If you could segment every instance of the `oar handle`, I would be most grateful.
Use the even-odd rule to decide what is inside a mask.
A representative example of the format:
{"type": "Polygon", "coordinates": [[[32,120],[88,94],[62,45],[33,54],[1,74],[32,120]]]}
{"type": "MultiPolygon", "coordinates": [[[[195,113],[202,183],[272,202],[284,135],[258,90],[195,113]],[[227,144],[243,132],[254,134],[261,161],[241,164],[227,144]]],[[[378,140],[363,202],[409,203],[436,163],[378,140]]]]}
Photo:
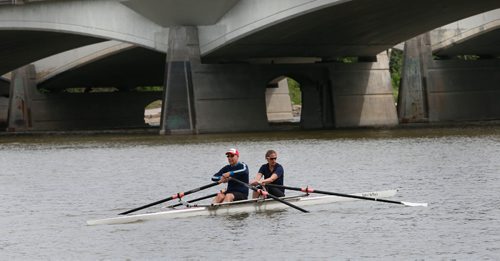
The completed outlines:
{"type": "MultiPolygon", "coordinates": [[[[266,194],[265,195],[270,197],[275,200],[296,209],[305,213],[309,213],[310,212],[306,210],[281,199],[271,194],[266,192],[266,194]]],[[[232,178],[230,179],[238,183],[242,184],[256,192],[260,192],[263,191],[259,189],[254,186],[251,185],[234,178],[232,178]]]]}
{"type": "Polygon", "coordinates": [[[172,199],[181,198],[187,195],[206,189],[215,186],[219,184],[218,182],[214,182],[209,184],[208,184],[201,187],[197,188],[184,192],[177,193],[169,197],[152,203],[130,210],[120,213],[118,214],[120,215],[124,215],[153,206],[165,202],[172,200],[172,199]]]}

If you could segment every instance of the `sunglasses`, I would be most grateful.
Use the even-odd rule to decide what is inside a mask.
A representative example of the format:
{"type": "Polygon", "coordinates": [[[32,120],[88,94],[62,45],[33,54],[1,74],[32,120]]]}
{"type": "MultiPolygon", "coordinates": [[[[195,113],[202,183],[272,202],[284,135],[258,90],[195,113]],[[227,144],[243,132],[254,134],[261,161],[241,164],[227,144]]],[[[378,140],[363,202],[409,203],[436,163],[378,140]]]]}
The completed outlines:
{"type": "Polygon", "coordinates": [[[225,155],[229,158],[232,158],[236,155],[230,154],[225,155]]]}
{"type": "Polygon", "coordinates": [[[270,160],[277,160],[277,157],[273,157],[275,158],[267,158],[270,160]]]}

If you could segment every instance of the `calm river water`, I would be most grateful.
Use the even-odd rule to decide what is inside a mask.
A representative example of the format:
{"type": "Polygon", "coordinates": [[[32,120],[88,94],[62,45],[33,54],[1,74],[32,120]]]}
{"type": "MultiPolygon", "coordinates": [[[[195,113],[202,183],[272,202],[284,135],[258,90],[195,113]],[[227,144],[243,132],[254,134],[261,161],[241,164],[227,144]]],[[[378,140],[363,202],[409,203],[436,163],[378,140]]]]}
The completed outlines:
{"type": "MultiPolygon", "coordinates": [[[[379,260],[500,260],[500,126],[422,129],[326,131],[186,136],[163,136],[143,134],[0,136],[0,255],[2,260],[308,260],[374,259],[379,260]],[[284,165],[287,186],[312,186],[317,189],[349,193],[400,188],[394,200],[429,203],[429,207],[413,207],[369,201],[350,202],[307,207],[312,213],[304,214],[292,209],[279,212],[229,216],[198,217],[118,225],[86,226],[86,220],[116,216],[120,212],[165,198],[176,192],[185,191],[210,183],[210,176],[226,163],[224,152],[229,147],[237,147],[242,155],[240,159],[248,164],[252,177],[264,161],[264,152],[271,148],[278,151],[278,161],[284,165]]],[[[220,186],[193,194],[199,197],[216,191],[220,186]]],[[[161,210],[159,206],[147,210],[154,211],[161,210]]]]}

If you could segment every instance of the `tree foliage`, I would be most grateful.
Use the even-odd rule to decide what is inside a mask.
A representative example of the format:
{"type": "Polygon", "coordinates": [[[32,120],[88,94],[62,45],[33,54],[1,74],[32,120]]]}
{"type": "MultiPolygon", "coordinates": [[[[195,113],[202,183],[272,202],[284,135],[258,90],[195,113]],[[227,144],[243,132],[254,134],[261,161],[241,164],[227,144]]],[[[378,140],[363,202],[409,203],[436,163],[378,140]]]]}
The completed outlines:
{"type": "Polygon", "coordinates": [[[291,78],[287,78],[289,91],[290,97],[293,105],[298,105],[302,104],[301,98],[302,98],[300,87],[300,84],[293,79],[291,78]]]}

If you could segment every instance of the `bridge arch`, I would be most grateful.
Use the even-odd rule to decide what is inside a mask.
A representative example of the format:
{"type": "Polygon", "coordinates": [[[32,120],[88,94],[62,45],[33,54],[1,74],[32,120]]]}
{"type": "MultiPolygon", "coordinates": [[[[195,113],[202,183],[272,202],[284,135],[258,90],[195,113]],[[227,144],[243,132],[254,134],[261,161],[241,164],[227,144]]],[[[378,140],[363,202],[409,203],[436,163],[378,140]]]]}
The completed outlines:
{"type": "Polygon", "coordinates": [[[282,0],[278,6],[272,1],[241,1],[214,25],[199,26],[200,51],[205,60],[218,60],[230,56],[241,60],[245,59],[269,57],[317,57],[327,59],[346,56],[373,56],[399,43],[433,29],[473,15],[500,8],[500,2],[496,0],[472,1],[465,0],[419,1],[400,1],[396,0],[380,1],[346,0],[302,1],[282,0]]]}
{"type": "Polygon", "coordinates": [[[285,76],[279,76],[268,83],[266,90],[266,103],[267,119],[270,124],[280,124],[295,125],[300,123],[300,111],[302,94],[300,90],[300,83],[297,82],[292,78],[285,76]]]}
{"type": "Polygon", "coordinates": [[[329,76],[325,67],[318,65],[305,65],[297,64],[295,65],[287,65],[277,68],[272,66],[266,70],[266,86],[280,79],[289,78],[298,83],[300,91],[300,117],[296,123],[291,125],[297,125],[302,129],[318,129],[326,127],[332,127],[333,122],[332,113],[333,107],[331,103],[332,99],[331,87],[329,85],[329,76]]]}
{"type": "Polygon", "coordinates": [[[498,37],[500,30],[500,9],[490,11],[458,21],[436,29],[430,32],[432,48],[433,53],[442,56],[448,56],[474,54],[481,55],[496,55],[500,54],[498,47],[498,37]]]}
{"type": "Polygon", "coordinates": [[[166,52],[168,47],[168,29],[160,26],[156,24],[123,5],[117,0],[88,0],[84,1],[54,1],[24,5],[9,6],[0,8],[0,31],[30,31],[53,32],[81,35],[82,38],[89,37],[126,42],[163,52],[166,52]]]}

